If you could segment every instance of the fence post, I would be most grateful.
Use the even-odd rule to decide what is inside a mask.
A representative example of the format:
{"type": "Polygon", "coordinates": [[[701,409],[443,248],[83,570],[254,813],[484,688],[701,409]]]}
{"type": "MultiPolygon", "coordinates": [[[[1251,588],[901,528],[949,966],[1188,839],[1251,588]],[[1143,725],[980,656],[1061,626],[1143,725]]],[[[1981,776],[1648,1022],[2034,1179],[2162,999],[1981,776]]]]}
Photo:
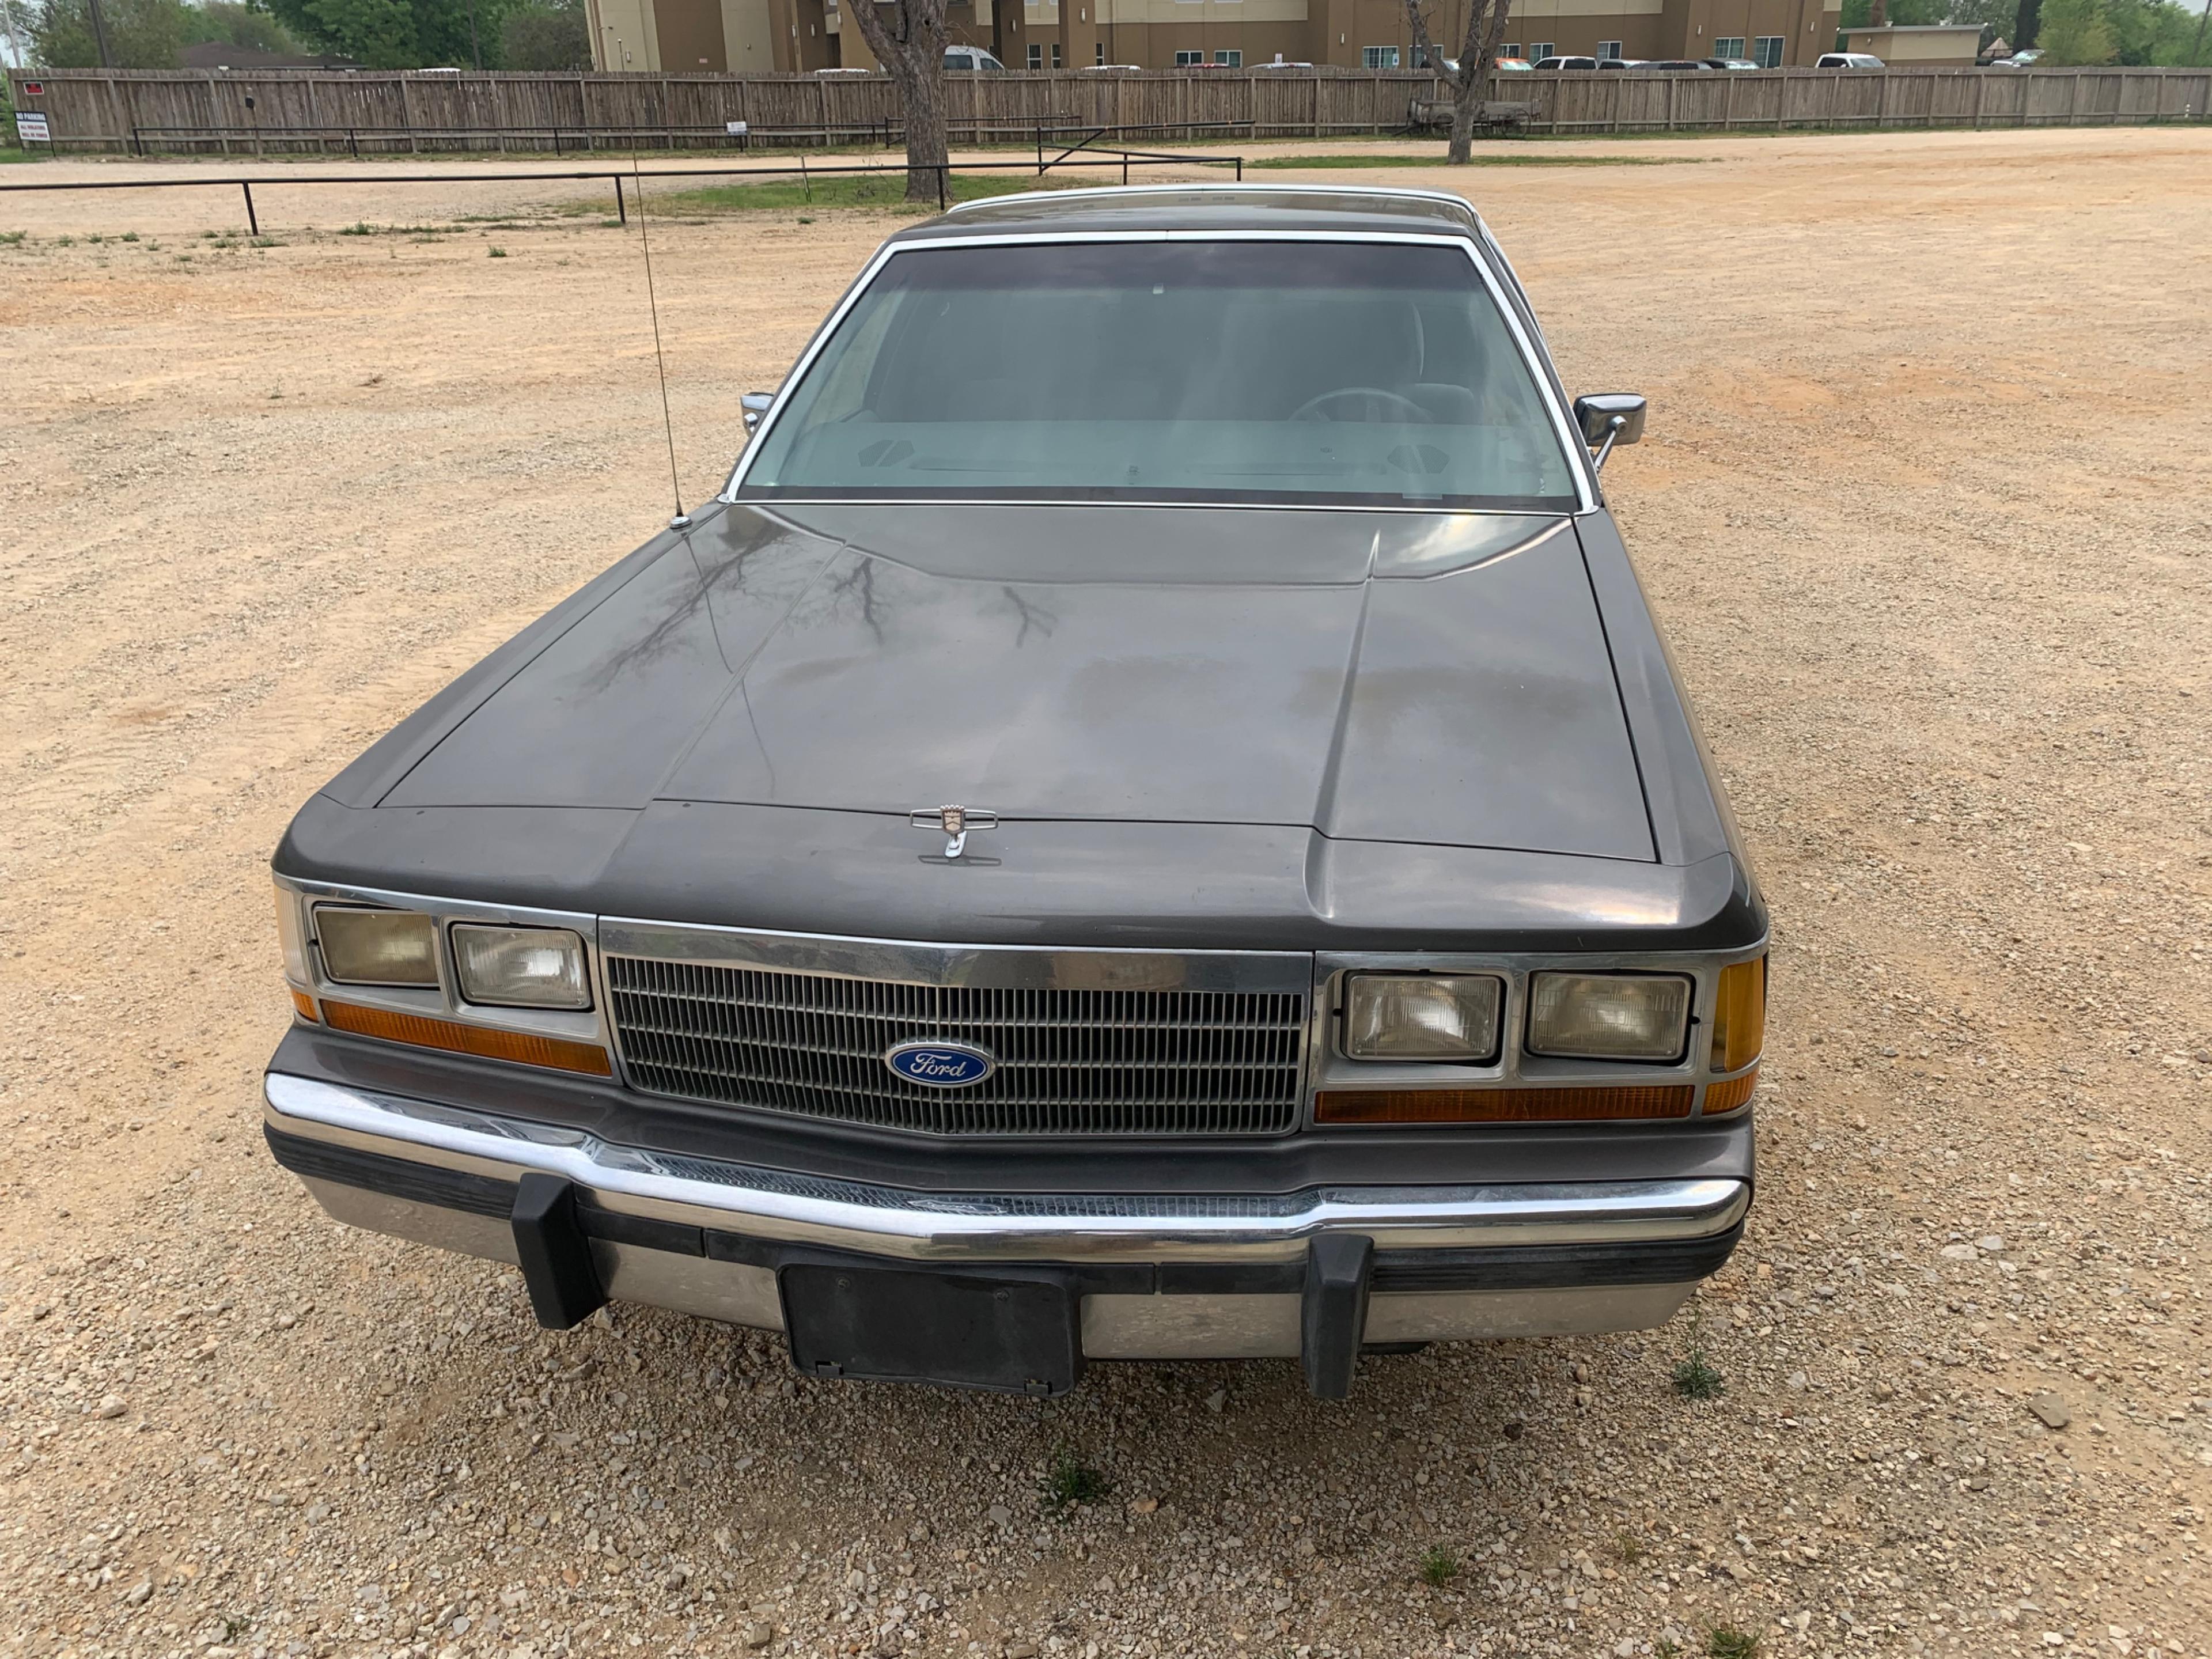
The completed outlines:
{"type": "Polygon", "coordinates": [[[2076,125],[2077,112],[2082,71],[2077,69],[2074,71],[2071,78],[2066,124],[2070,127],[2076,125]]]}
{"type": "Polygon", "coordinates": [[[404,70],[399,77],[403,120],[403,125],[410,154],[416,153],[417,149],[413,130],[410,84],[404,70]]]}
{"type": "Polygon", "coordinates": [[[1317,139],[1322,137],[1322,85],[1320,66],[1316,64],[1314,70],[1313,85],[1312,138],[1317,139]]]}
{"type": "Polygon", "coordinates": [[[1890,85],[1890,75],[1886,68],[1881,74],[1875,119],[1875,126],[1877,132],[1886,125],[1887,111],[1890,85]]]}
{"type": "Polygon", "coordinates": [[[1725,71],[1722,129],[1724,132],[1731,128],[1733,118],[1733,106],[1737,71],[1725,71]]]}
{"type": "Polygon", "coordinates": [[[250,235],[258,238],[258,221],[251,192],[250,181],[240,180],[246,208],[248,216],[250,235]]]}
{"type": "Polygon", "coordinates": [[[1675,129],[1675,96],[1676,77],[1670,74],[1665,82],[1666,95],[1665,130],[1670,132],[1675,129]]]}
{"type": "Polygon", "coordinates": [[[1975,92],[1973,104],[1973,127],[1978,131],[1982,129],[1984,124],[1983,112],[1988,77],[1986,74],[1978,74],[1974,79],[1975,92]]]}
{"type": "Polygon", "coordinates": [[[618,174],[614,177],[615,193],[617,198],[618,216],[621,225],[627,226],[627,212],[622,179],[618,174]]]}

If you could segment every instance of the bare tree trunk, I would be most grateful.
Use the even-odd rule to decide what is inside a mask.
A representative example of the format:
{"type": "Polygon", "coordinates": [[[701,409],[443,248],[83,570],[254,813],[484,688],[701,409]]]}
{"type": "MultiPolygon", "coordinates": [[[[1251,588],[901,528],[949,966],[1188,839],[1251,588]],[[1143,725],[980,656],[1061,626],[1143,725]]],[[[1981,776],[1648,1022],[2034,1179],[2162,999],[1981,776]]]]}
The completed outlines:
{"type": "MultiPolygon", "coordinates": [[[[1508,20],[1510,0],[1467,0],[1466,32],[1455,70],[1446,72],[1454,93],[1454,111],[1448,155],[1450,164],[1465,164],[1470,160],[1472,131],[1480,115],[1508,20]]],[[[1434,45],[1419,0],[1404,0],[1417,52],[1426,64],[1441,69],[1446,59],[1434,45]]]]}
{"type": "Polygon", "coordinates": [[[898,0],[880,7],[872,0],[854,0],[848,10],[872,51],[901,90],[908,170],[905,196],[908,202],[936,201],[945,185],[948,150],[943,60],[945,40],[945,0],[898,0]]]}

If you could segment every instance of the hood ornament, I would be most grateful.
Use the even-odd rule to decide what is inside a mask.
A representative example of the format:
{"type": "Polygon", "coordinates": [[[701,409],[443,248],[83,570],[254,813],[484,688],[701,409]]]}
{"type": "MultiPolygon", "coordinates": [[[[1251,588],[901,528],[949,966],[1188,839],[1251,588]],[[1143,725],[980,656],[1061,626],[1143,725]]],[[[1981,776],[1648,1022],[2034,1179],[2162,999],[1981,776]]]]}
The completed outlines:
{"type": "Polygon", "coordinates": [[[910,827],[937,830],[946,837],[942,857],[949,861],[963,857],[968,834],[974,830],[994,831],[1000,826],[996,812],[968,808],[959,805],[948,805],[932,809],[917,809],[909,813],[910,827]]]}

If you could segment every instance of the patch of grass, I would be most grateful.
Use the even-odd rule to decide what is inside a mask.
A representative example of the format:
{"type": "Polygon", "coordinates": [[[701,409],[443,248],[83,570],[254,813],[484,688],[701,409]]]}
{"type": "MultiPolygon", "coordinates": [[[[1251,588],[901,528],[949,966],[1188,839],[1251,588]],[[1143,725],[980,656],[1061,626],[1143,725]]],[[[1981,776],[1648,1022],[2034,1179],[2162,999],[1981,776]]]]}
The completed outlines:
{"type": "MultiPolygon", "coordinates": [[[[1389,154],[1334,154],[1306,156],[1278,156],[1247,161],[1246,169],[1311,169],[1445,167],[1452,164],[1443,155],[1389,154]]],[[[1477,154],[1466,165],[1479,167],[1584,167],[1698,165],[1712,158],[1660,156],[1625,157],[1537,154],[1477,154]]]]}
{"type": "Polygon", "coordinates": [[[282,246],[286,245],[266,234],[254,237],[251,244],[253,247],[264,249],[282,246]]]}
{"type": "Polygon", "coordinates": [[[137,243],[141,240],[138,233],[132,231],[122,234],[118,240],[128,243],[137,243]]]}
{"type": "Polygon", "coordinates": [[[488,257],[494,258],[505,258],[508,257],[507,252],[502,246],[492,246],[488,250],[488,257]]]}
{"type": "Polygon", "coordinates": [[[1675,1366],[1673,1379],[1675,1390],[1685,1398],[1700,1401],[1716,1398],[1724,1392],[1725,1385],[1723,1376],[1708,1360],[1701,1346],[1693,1343],[1689,1354],[1675,1366]]]}
{"type": "Polygon", "coordinates": [[[21,244],[27,240],[27,233],[21,229],[0,233],[0,246],[14,246],[21,244]]]}
{"type": "Polygon", "coordinates": [[[375,234],[372,228],[364,221],[357,221],[354,225],[341,228],[337,234],[341,235],[357,236],[368,236],[375,234]]]}
{"type": "Polygon", "coordinates": [[[1631,1533],[1624,1529],[1616,1532],[1613,1540],[1613,1548],[1617,1559],[1625,1565],[1634,1565],[1644,1558],[1646,1552],[1641,1542],[1631,1533]]]}
{"type": "Polygon", "coordinates": [[[1422,1553],[1418,1567],[1419,1574],[1424,1583],[1433,1588],[1442,1588],[1458,1577],[1462,1571],[1462,1565],[1457,1558],[1442,1546],[1431,1546],[1422,1553]]]}
{"type": "Polygon", "coordinates": [[[1754,1659],[1761,1650],[1762,1639],[1759,1633],[1725,1625],[1716,1625],[1708,1631],[1707,1652],[1710,1659],[1754,1659]]]}
{"type": "Polygon", "coordinates": [[[67,235],[64,235],[57,238],[56,246],[65,247],[74,246],[76,238],[67,235]]]}
{"type": "Polygon", "coordinates": [[[1654,1659],[1680,1659],[1681,1650],[1678,1644],[1669,1638],[1662,1637],[1656,1639],[1654,1644],[1654,1659]]]}
{"type": "MultiPolygon", "coordinates": [[[[648,212],[656,216],[811,208],[866,207],[916,213],[934,213],[936,203],[908,203],[904,199],[905,175],[902,172],[805,179],[793,175],[758,183],[740,183],[648,197],[648,212]]],[[[947,202],[974,200],[1065,185],[1027,173],[1009,173],[976,177],[955,173],[949,182],[947,202]]]]}
{"type": "Polygon", "coordinates": [[[1109,1489],[1109,1481],[1102,1472],[1080,1462],[1073,1453],[1063,1449],[1055,1452],[1042,1483],[1042,1506],[1049,1513],[1064,1516],[1075,1506],[1095,1504],[1103,1499],[1109,1489]]]}

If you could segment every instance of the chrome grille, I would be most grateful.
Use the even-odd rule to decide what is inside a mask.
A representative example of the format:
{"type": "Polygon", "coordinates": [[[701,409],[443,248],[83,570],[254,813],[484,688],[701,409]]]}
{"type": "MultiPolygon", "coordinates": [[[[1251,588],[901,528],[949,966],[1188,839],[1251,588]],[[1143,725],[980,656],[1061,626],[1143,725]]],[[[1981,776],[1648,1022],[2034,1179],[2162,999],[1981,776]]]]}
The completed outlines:
{"type": "Polygon", "coordinates": [[[909,983],[611,955],[605,959],[613,1019],[632,1081],[650,1092],[888,1127],[946,1134],[1253,1134],[1287,1131],[1297,1123],[1306,998],[1292,992],[1011,988],[909,983]],[[990,1050],[1000,1069],[979,1085],[957,1090],[935,1090],[900,1079],[883,1064],[886,1050],[908,1040],[960,1041],[990,1050]]]}

